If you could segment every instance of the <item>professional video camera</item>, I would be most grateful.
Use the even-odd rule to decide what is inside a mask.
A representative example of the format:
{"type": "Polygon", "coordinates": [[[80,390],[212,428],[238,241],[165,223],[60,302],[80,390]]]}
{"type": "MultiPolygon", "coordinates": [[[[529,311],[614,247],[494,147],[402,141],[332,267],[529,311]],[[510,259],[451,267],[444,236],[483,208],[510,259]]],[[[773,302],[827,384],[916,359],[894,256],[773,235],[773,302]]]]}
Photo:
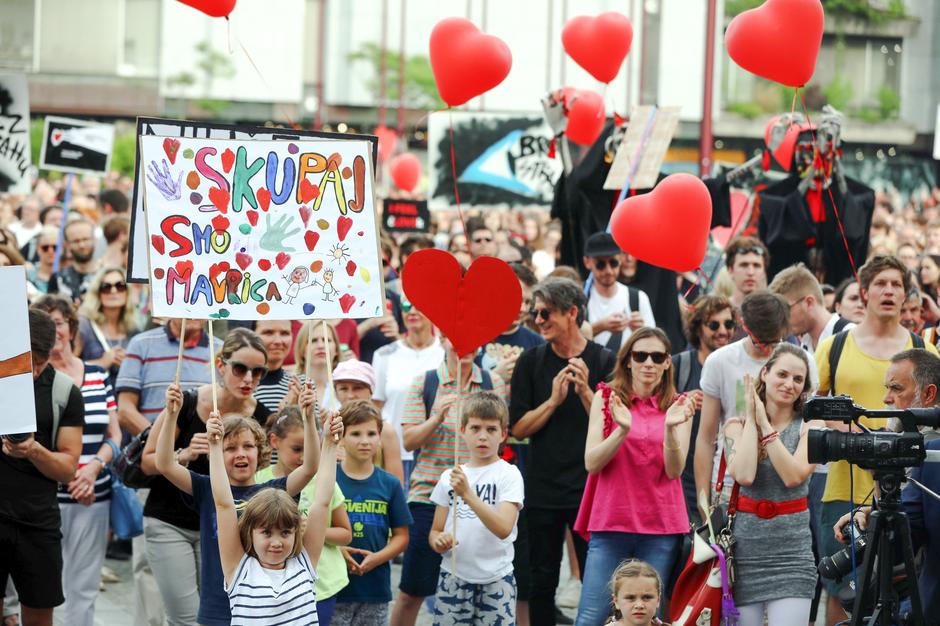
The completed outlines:
{"type": "Polygon", "coordinates": [[[836,554],[824,558],[820,564],[820,572],[827,577],[842,576],[850,571],[853,554],[862,560],[862,574],[858,580],[852,612],[852,626],[883,624],[925,624],[917,586],[909,523],[900,506],[901,487],[906,478],[905,469],[919,465],[940,452],[927,451],[919,426],[938,427],[940,423],[940,407],[872,410],[858,406],[847,396],[812,398],[804,407],[804,419],[834,421],[855,425],[864,432],[845,432],[828,429],[811,430],[808,435],[808,460],[812,463],[824,463],[844,460],[871,471],[880,488],[879,508],[871,513],[867,535],[861,536],[850,546],[836,554]],[[858,421],[863,416],[870,418],[897,418],[902,426],[902,432],[871,432],[858,421]],[[904,616],[900,611],[900,596],[910,595],[912,611],[904,616]],[[901,563],[906,584],[898,591],[895,563],[901,563]]]}

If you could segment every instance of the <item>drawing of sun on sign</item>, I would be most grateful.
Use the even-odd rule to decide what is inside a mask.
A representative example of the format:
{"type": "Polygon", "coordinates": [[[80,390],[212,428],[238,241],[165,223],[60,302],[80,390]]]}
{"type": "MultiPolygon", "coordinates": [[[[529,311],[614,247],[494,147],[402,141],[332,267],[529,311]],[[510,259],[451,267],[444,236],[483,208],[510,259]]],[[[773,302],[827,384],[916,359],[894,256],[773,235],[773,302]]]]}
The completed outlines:
{"type": "Polygon", "coordinates": [[[371,143],[359,140],[239,141],[141,136],[140,151],[145,178],[145,213],[150,239],[150,263],[155,315],[191,318],[276,319],[371,317],[383,313],[384,293],[374,203],[371,143]]]}

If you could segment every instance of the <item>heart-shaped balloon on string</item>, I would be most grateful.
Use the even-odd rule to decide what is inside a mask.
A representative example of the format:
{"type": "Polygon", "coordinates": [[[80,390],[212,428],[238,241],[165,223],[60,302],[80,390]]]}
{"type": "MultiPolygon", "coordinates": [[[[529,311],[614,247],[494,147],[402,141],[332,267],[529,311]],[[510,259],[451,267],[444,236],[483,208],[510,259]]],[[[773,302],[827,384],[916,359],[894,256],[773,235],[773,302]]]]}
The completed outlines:
{"type": "Polygon", "coordinates": [[[408,300],[434,323],[451,342],[459,356],[465,356],[504,332],[518,316],[522,300],[522,294],[519,280],[507,263],[494,257],[485,256],[475,259],[465,274],[453,255],[439,249],[425,249],[410,254],[401,272],[403,290],[408,300]]]}
{"type": "Polygon", "coordinates": [[[565,94],[568,120],[564,134],[571,141],[579,145],[586,146],[593,145],[602,132],[606,120],[605,105],[601,95],[591,90],[566,90],[565,94]]]}
{"type": "Polygon", "coordinates": [[[396,131],[383,125],[384,126],[377,126],[372,133],[378,138],[378,161],[382,163],[388,160],[394,152],[397,144],[398,135],[396,131]]]}
{"type": "Polygon", "coordinates": [[[819,0],[768,0],[759,7],[745,11],[733,18],[725,32],[725,44],[730,57],[742,68],[759,76],[793,87],[801,87],[810,80],[814,72],[824,30],[824,10],[819,0]]]}
{"type": "Polygon", "coordinates": [[[389,165],[391,177],[396,186],[405,191],[410,192],[414,190],[417,185],[420,178],[421,168],[418,158],[413,153],[403,153],[392,159],[389,165]]]}
{"type": "Polygon", "coordinates": [[[708,189],[702,181],[690,174],[678,173],[666,177],[650,193],[627,198],[617,205],[610,219],[610,230],[618,246],[623,250],[639,259],[654,265],[680,272],[692,271],[700,266],[705,255],[712,214],[712,202],[708,189]]]}
{"type": "Polygon", "coordinates": [[[438,22],[432,31],[430,39],[430,61],[440,97],[450,106],[458,106],[500,84],[506,77],[511,69],[512,57],[509,47],[499,38],[483,33],[471,22],[463,18],[451,17],[438,22]]]}
{"type": "Polygon", "coordinates": [[[178,0],[183,4],[193,7],[212,17],[223,18],[227,18],[234,8],[237,0],[178,0]]]}
{"type": "Polygon", "coordinates": [[[616,12],[606,12],[595,17],[579,16],[568,21],[562,31],[562,41],[565,51],[576,63],[601,82],[608,83],[616,77],[631,47],[633,34],[632,25],[628,17],[616,12]]]}

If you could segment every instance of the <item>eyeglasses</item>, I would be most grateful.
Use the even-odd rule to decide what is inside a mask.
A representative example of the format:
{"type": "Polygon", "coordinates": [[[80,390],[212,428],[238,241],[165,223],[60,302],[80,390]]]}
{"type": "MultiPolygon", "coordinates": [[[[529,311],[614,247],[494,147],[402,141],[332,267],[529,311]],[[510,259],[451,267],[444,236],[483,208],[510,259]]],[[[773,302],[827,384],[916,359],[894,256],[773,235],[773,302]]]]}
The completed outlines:
{"type": "Polygon", "coordinates": [[[472,242],[477,244],[484,243],[489,243],[493,241],[493,237],[487,237],[483,236],[485,237],[473,237],[472,242]]]}
{"type": "Polygon", "coordinates": [[[54,251],[56,247],[56,244],[41,244],[37,247],[40,251],[45,252],[54,251]]]}
{"type": "Polygon", "coordinates": [[[735,327],[735,322],[729,319],[722,322],[716,321],[718,320],[713,320],[705,324],[705,326],[714,332],[719,330],[719,328],[723,325],[726,330],[733,330],[735,327]]]}
{"type": "Polygon", "coordinates": [[[263,366],[250,367],[243,363],[231,360],[222,362],[229,365],[233,374],[238,378],[242,378],[250,371],[253,379],[260,379],[268,373],[268,369],[263,366]]]}
{"type": "Polygon", "coordinates": [[[127,286],[125,282],[121,281],[115,283],[103,282],[100,285],[100,292],[122,293],[126,292],[127,286]]]}
{"type": "Polygon", "coordinates": [[[602,259],[594,261],[594,265],[596,269],[600,271],[605,271],[609,264],[611,269],[618,269],[620,265],[620,260],[615,258],[608,260],[602,259]]]}
{"type": "Polygon", "coordinates": [[[530,314],[535,321],[540,321],[538,320],[547,321],[552,313],[552,310],[548,308],[533,308],[530,312],[530,314]]]}
{"type": "Polygon", "coordinates": [[[630,356],[633,361],[637,363],[643,363],[652,358],[653,364],[663,364],[669,355],[665,352],[632,351],[630,356]]]}

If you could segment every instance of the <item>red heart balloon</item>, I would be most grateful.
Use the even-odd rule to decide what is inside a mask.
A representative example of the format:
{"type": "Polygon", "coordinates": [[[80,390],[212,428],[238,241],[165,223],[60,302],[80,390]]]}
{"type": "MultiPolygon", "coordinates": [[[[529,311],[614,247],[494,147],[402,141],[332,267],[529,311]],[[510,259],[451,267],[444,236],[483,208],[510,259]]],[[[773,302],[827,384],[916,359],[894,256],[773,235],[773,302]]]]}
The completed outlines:
{"type": "Polygon", "coordinates": [[[521,287],[515,274],[506,262],[486,255],[475,260],[465,274],[452,254],[439,249],[424,249],[409,255],[402,272],[402,287],[409,301],[433,322],[451,342],[459,356],[464,356],[496,337],[511,325],[518,315],[522,299],[521,287]]]}
{"type": "Polygon", "coordinates": [[[421,168],[418,158],[413,153],[404,153],[393,158],[389,165],[391,176],[396,186],[405,191],[410,192],[414,190],[420,178],[421,168]]]}
{"type": "Polygon", "coordinates": [[[568,111],[568,119],[564,135],[571,141],[579,145],[586,146],[593,145],[602,132],[606,119],[605,106],[602,96],[591,90],[573,90],[565,92],[568,111]]]}
{"type": "Polygon", "coordinates": [[[378,159],[380,163],[384,162],[389,159],[394,152],[397,144],[398,135],[395,130],[384,126],[377,126],[372,133],[378,138],[378,159]]]}
{"type": "Polygon", "coordinates": [[[212,17],[227,18],[234,8],[237,0],[178,0],[183,4],[190,6],[199,10],[212,17]]]}
{"type": "Polygon", "coordinates": [[[633,34],[632,25],[628,17],[616,12],[606,12],[595,17],[583,16],[575,17],[567,22],[562,31],[562,42],[565,51],[576,63],[601,82],[608,83],[616,77],[631,47],[633,34]]]}
{"type": "Polygon", "coordinates": [[[708,189],[702,181],[690,174],[678,173],[666,177],[650,193],[627,198],[618,204],[610,218],[610,230],[616,242],[621,249],[639,259],[654,265],[680,272],[691,271],[699,267],[705,255],[712,213],[712,203],[708,189]]]}
{"type": "Polygon", "coordinates": [[[451,17],[438,22],[432,31],[430,39],[430,61],[440,96],[449,106],[458,106],[500,84],[509,73],[512,63],[512,55],[507,45],[499,38],[482,33],[472,22],[463,18],[451,17]]]}
{"type": "Polygon", "coordinates": [[[729,24],[725,32],[725,44],[730,57],[742,68],[757,75],[789,86],[798,87],[805,85],[813,75],[824,31],[824,10],[819,0],[768,0],[762,6],[740,13],[729,24]]]}

